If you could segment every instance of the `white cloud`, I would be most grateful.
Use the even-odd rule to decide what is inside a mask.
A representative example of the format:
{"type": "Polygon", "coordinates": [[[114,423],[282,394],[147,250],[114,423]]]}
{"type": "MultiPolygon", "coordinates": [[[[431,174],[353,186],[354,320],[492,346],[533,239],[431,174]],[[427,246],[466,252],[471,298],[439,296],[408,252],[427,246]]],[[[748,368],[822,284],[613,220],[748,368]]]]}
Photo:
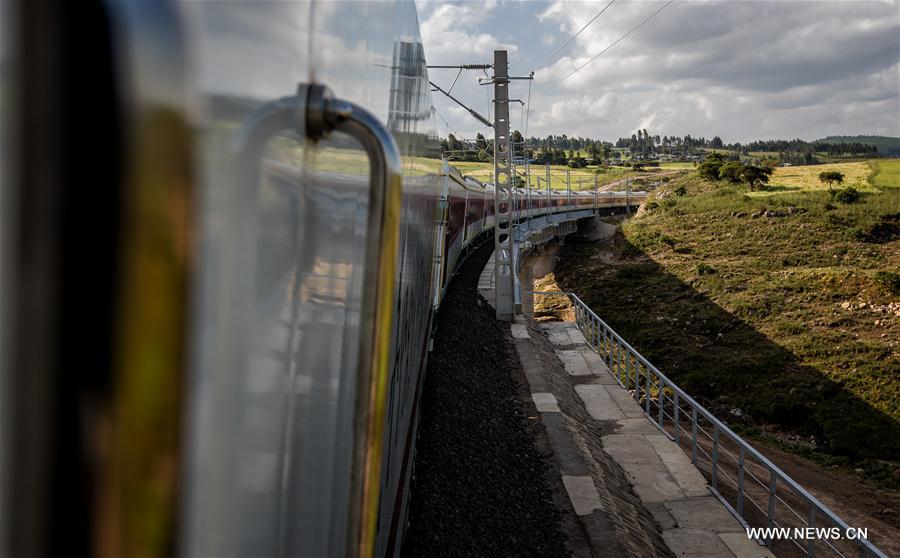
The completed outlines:
{"type": "Polygon", "coordinates": [[[430,13],[421,25],[421,32],[429,64],[455,64],[467,62],[474,56],[480,58],[497,48],[505,48],[513,55],[517,50],[517,45],[502,43],[494,34],[477,31],[478,25],[484,21],[496,6],[497,2],[468,2],[463,4],[443,3],[432,6],[430,13]]]}
{"type": "MultiPolygon", "coordinates": [[[[900,137],[900,13],[897,2],[719,1],[677,1],[609,51],[564,82],[559,81],[661,6],[662,0],[628,2],[619,0],[535,75],[528,131],[530,135],[565,134],[613,139],[633,133],[639,127],[661,135],[720,136],[731,142],[766,137],[801,137],[812,139],[832,133],[878,133],[900,137]]],[[[522,74],[544,60],[551,52],[596,15],[606,2],[561,1],[516,3],[506,0],[483,7],[477,2],[421,2],[422,35],[429,64],[489,62],[492,49],[508,47],[512,72],[522,74]]],[[[474,72],[463,72],[452,93],[487,117],[490,88],[476,85],[474,72]]],[[[439,94],[435,98],[436,106],[461,133],[468,135],[484,129],[470,115],[439,94]]],[[[448,88],[456,76],[455,70],[434,70],[433,80],[448,88]]],[[[516,96],[525,96],[524,82],[515,83],[516,96]]]]}
{"type": "MultiPolygon", "coordinates": [[[[731,140],[744,140],[763,135],[817,137],[833,131],[872,132],[900,136],[900,13],[895,2],[677,2],[627,38],[565,81],[560,81],[662,5],[659,1],[647,2],[617,2],[537,76],[551,105],[542,108],[555,116],[552,120],[537,117],[535,131],[607,137],[626,135],[638,127],[662,134],[720,135],[731,140]],[[579,113],[567,99],[601,95],[614,97],[622,114],[617,118],[585,111],[579,113]]],[[[555,1],[536,16],[573,34],[599,10],[596,3],[555,1]]]]}

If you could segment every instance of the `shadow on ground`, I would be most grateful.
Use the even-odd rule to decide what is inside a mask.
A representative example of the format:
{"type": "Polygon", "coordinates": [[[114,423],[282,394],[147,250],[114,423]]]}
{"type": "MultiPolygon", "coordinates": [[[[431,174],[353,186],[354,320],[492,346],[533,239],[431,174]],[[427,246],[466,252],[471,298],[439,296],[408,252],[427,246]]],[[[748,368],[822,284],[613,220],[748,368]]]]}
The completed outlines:
{"type": "Polygon", "coordinates": [[[866,469],[867,476],[893,489],[900,486],[900,424],[828,378],[824,372],[799,362],[798,357],[669,272],[618,233],[616,251],[635,255],[616,265],[605,265],[595,258],[602,245],[577,236],[568,240],[556,268],[556,280],[563,290],[576,292],[593,310],[670,378],[741,432],[755,434],[762,430],[821,455],[866,469]]]}

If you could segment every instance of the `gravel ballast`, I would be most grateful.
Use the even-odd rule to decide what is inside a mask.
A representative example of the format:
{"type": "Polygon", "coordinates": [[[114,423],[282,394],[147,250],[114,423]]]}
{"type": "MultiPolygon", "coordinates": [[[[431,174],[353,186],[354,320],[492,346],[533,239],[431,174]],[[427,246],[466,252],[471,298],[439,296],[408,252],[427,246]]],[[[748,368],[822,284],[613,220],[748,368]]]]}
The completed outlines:
{"type": "Polygon", "coordinates": [[[430,357],[424,385],[408,528],[403,549],[404,556],[568,556],[566,538],[560,528],[561,517],[553,502],[554,494],[548,480],[548,458],[535,447],[534,429],[520,402],[521,370],[507,324],[495,321],[493,310],[476,291],[480,273],[491,254],[492,243],[488,243],[469,257],[450,284],[437,317],[434,349],[430,357]]]}

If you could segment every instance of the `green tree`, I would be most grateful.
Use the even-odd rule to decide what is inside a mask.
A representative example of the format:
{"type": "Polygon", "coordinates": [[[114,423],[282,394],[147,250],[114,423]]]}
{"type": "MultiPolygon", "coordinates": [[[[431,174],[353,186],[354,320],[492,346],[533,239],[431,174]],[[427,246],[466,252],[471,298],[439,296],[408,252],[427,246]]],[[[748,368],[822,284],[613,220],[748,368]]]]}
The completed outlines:
{"type": "Polygon", "coordinates": [[[476,136],[476,145],[479,150],[486,150],[488,146],[488,143],[484,135],[479,132],[476,136]]]}
{"type": "Polygon", "coordinates": [[[602,162],[608,164],[610,156],[612,151],[609,145],[602,143],[599,149],[599,157],[602,162]]]}
{"type": "Polygon", "coordinates": [[[752,191],[760,189],[768,182],[773,170],[768,167],[763,167],[747,165],[742,168],[740,175],[740,179],[748,185],[752,191]]]}
{"type": "Polygon", "coordinates": [[[511,136],[511,140],[514,146],[514,150],[521,150],[524,145],[523,141],[523,137],[519,130],[514,130],[511,136]]]}
{"type": "Polygon", "coordinates": [[[741,175],[744,167],[741,163],[732,161],[723,164],[719,169],[719,179],[728,181],[728,182],[736,184],[742,181],[741,175]]]}
{"type": "Polygon", "coordinates": [[[461,144],[452,133],[448,135],[448,151],[456,151],[461,149],[461,144]]]}
{"type": "Polygon", "coordinates": [[[823,184],[827,184],[830,192],[834,184],[842,185],[844,178],[844,174],[837,171],[824,171],[818,174],[819,179],[823,184]]]}
{"type": "Polygon", "coordinates": [[[725,161],[723,156],[718,153],[710,153],[703,162],[698,167],[698,173],[700,176],[709,180],[717,181],[720,177],[719,172],[725,161]]]}

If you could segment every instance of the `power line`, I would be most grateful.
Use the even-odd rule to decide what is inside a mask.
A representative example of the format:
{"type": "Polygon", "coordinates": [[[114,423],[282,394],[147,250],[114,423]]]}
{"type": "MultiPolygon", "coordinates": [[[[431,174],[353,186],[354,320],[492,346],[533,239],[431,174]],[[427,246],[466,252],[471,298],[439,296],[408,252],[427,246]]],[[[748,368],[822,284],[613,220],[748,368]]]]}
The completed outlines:
{"type": "Polygon", "coordinates": [[[458,136],[460,136],[459,132],[451,125],[449,123],[437,109],[437,108],[433,106],[432,108],[433,108],[435,112],[449,129],[453,132],[458,136]]]}
{"type": "Polygon", "coordinates": [[[620,37],[615,41],[593,57],[560,80],[560,83],[573,75],[592,62],[597,58],[612,48],[621,41],[623,40],[668,6],[676,0],[670,0],[667,3],[642,21],[636,26],[620,37]]]}
{"type": "Polygon", "coordinates": [[[451,91],[452,93],[453,88],[461,75],[463,68],[460,68],[456,77],[448,90],[448,95],[451,91]]]}
{"type": "Polygon", "coordinates": [[[486,143],[486,147],[484,148],[479,147],[477,143],[477,138],[474,142],[471,140],[463,138],[461,134],[454,128],[440,112],[437,108],[433,106],[433,110],[451,131],[456,134],[456,138],[465,145],[470,147],[473,149],[461,150],[470,152],[474,151],[480,154],[485,153],[487,156],[487,151],[494,140],[485,138],[486,143]]]}
{"type": "Polygon", "coordinates": [[[485,125],[489,127],[493,127],[493,123],[491,122],[476,111],[470,108],[460,101],[441,88],[433,82],[429,81],[430,85],[460,106],[466,110],[475,118],[481,122],[485,125]]]}
{"type": "Polygon", "coordinates": [[[533,69],[536,70],[542,67],[556,55],[560,51],[568,45],[614,3],[616,0],[611,0],[608,4],[601,9],[593,18],[563,44],[559,47],[549,56],[537,66],[533,69]]]}
{"type": "MultiPolygon", "coordinates": [[[[611,0],[581,28],[563,44],[552,52],[548,57],[532,70],[531,75],[533,76],[535,71],[541,68],[556,56],[562,50],[566,47],[607,10],[617,0],[611,0]]],[[[532,83],[530,80],[525,110],[525,133],[524,137],[527,146],[527,136],[528,124],[530,116],[530,100],[532,83]]]]}

